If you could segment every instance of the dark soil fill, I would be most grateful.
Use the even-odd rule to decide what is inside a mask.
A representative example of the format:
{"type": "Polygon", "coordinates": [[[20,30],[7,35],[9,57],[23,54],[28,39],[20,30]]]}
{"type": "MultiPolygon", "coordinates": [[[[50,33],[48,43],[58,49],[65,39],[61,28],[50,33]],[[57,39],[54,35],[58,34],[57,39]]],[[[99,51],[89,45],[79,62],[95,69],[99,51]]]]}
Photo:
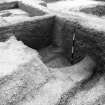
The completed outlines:
{"type": "Polygon", "coordinates": [[[80,9],[82,10],[79,11],[84,12],[90,14],[92,14],[98,16],[104,16],[105,14],[105,6],[104,5],[102,6],[99,5],[95,7],[80,9]]]}

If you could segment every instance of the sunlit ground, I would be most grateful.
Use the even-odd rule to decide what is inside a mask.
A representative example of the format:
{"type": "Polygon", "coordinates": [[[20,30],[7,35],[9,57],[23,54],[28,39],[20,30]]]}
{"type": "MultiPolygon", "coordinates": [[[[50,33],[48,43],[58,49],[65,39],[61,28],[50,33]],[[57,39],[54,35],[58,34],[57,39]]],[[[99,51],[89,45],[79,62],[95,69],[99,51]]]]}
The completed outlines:
{"type": "Polygon", "coordinates": [[[81,8],[87,7],[91,7],[96,5],[99,4],[103,4],[101,2],[89,0],[67,0],[63,1],[60,1],[48,3],[47,6],[48,8],[54,11],[59,11],[59,12],[71,10],[79,10],[81,8]]]}

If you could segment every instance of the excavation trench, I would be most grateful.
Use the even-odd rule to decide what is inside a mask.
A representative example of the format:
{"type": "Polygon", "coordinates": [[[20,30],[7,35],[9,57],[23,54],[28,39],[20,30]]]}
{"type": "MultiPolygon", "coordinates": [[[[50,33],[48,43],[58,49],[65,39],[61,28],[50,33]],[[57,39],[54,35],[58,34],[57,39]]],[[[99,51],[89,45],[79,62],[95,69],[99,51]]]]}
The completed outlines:
{"type": "MultiPolygon", "coordinates": [[[[83,51],[77,51],[75,50],[79,50],[74,47],[79,45],[76,45],[76,37],[74,38],[75,35],[78,36],[76,30],[75,31],[76,27],[74,26],[70,26],[72,23],[67,24],[64,20],[55,18],[55,16],[47,15],[46,14],[46,13],[42,11],[37,8],[35,8],[21,2],[13,1],[15,2],[10,1],[12,2],[1,3],[0,10],[1,23],[0,30],[1,35],[2,33],[1,40],[5,40],[6,37],[10,37],[8,33],[15,33],[15,35],[17,38],[17,39],[21,40],[27,45],[32,48],[39,50],[40,55],[42,56],[42,60],[46,63],[47,61],[48,63],[51,58],[52,60],[52,64],[54,59],[55,61],[53,62],[61,62],[62,66],[64,64],[65,66],[72,65],[69,63],[75,63],[81,60],[85,57],[86,54],[82,54],[83,51]],[[75,54],[75,52],[80,52],[81,54],[75,54]],[[37,17],[39,16],[39,19],[34,17],[38,16],[37,17]],[[71,27],[69,28],[68,28],[69,26],[71,27]],[[44,55],[49,55],[47,56],[44,55]],[[24,20],[23,18],[24,16],[24,20]],[[75,61],[72,61],[73,60],[75,61]]],[[[60,66],[59,63],[58,65],[60,66]]],[[[50,65],[49,63],[48,65],[50,65]]]]}
{"type": "MultiPolygon", "coordinates": [[[[6,17],[6,21],[11,23],[9,27],[8,25],[10,24],[3,26],[2,24],[1,26],[0,33],[2,34],[1,39],[2,40],[4,41],[5,39],[11,37],[9,36],[15,35],[17,39],[23,41],[23,43],[29,47],[30,47],[37,50],[38,51],[42,61],[48,68],[59,69],[69,69],[69,66],[71,69],[73,64],[74,65],[79,62],[80,62],[80,64],[85,61],[83,59],[91,58],[92,59],[88,61],[89,60],[86,60],[87,64],[87,67],[85,68],[89,68],[91,60],[93,60],[94,61],[93,57],[92,57],[90,52],[89,51],[88,53],[89,49],[85,48],[85,44],[89,43],[88,42],[84,42],[83,43],[84,39],[82,40],[81,34],[79,39],[79,34],[77,28],[78,24],[73,23],[71,22],[65,21],[65,19],[53,16],[54,15],[45,15],[47,14],[39,10],[28,6],[20,2],[14,2],[14,7],[12,3],[10,6],[11,8],[7,7],[10,9],[6,10],[5,11],[3,7],[1,11],[0,12],[0,16],[5,19],[6,17]],[[22,21],[18,23],[19,19],[15,24],[13,22],[12,24],[9,18],[11,17],[11,18],[15,16],[16,15],[18,20],[19,16],[17,15],[28,16],[29,18],[29,19],[23,22],[22,21]],[[39,20],[38,18],[32,18],[36,16],[39,16],[39,20]],[[17,10],[17,14],[16,12],[17,10]],[[31,14],[31,18],[30,16],[31,14]]],[[[92,67],[93,69],[93,65],[91,65],[92,67]]],[[[94,70],[90,70],[88,71],[92,71],[94,70]]]]}
{"type": "MultiPolygon", "coordinates": [[[[7,52],[11,53],[11,48],[16,51],[8,56],[6,49],[4,52],[5,52],[4,56],[6,56],[4,61],[7,61],[6,57],[9,57],[8,62],[13,63],[13,66],[15,61],[18,62],[18,60],[23,61],[25,61],[23,59],[29,60],[29,62],[22,65],[23,69],[20,66],[19,71],[19,73],[13,75],[15,75],[12,79],[8,80],[9,82],[9,86],[8,83],[3,87],[1,87],[0,93],[1,91],[0,98],[1,96],[0,104],[1,102],[5,105],[8,105],[9,101],[8,103],[5,103],[9,100],[12,104],[11,97],[11,96],[15,96],[17,99],[13,98],[14,105],[30,105],[30,101],[23,101],[25,100],[24,96],[26,95],[29,99],[33,97],[35,98],[31,100],[31,103],[35,105],[48,105],[69,105],[68,101],[69,102],[71,98],[75,96],[77,92],[84,88],[83,87],[81,88],[82,84],[87,80],[92,76],[94,70],[98,67],[99,67],[98,64],[97,59],[100,58],[100,54],[98,57],[98,52],[95,52],[96,48],[93,44],[95,40],[92,40],[90,36],[88,38],[88,32],[84,37],[84,31],[88,31],[85,28],[81,27],[75,22],[70,20],[70,21],[64,19],[54,15],[49,14],[49,15],[44,14],[40,11],[41,15],[37,14],[38,17],[36,19],[33,15],[26,21],[0,27],[0,35],[1,33],[0,39],[2,42],[5,41],[12,36],[16,36],[17,40],[11,39],[12,40],[6,42],[7,44],[10,48],[7,52]],[[22,92],[18,91],[21,93],[21,95],[19,95],[16,89],[17,94],[18,94],[16,97],[16,92],[12,93],[13,89],[11,87],[15,88],[18,84],[21,89],[23,85],[23,84],[18,83],[17,79],[22,80],[23,78],[28,85],[28,88],[24,88],[22,92]],[[20,45],[23,43],[25,44],[21,47],[17,47],[16,48],[15,43],[20,45]],[[5,92],[6,90],[8,94],[8,89],[10,94],[9,96],[9,93],[7,98],[5,92]],[[16,80],[16,84],[10,85],[16,80]],[[24,46],[28,46],[23,51],[24,46]],[[16,60],[14,56],[20,56],[20,58],[16,57],[16,60]],[[19,104],[14,104],[16,103],[18,99],[19,104]],[[39,57],[36,52],[35,54],[35,49],[37,53],[38,51],[39,57]],[[28,96],[29,92],[32,96],[28,96]],[[13,53],[13,58],[11,61],[12,55],[13,53]],[[19,53],[18,51],[22,51],[23,52],[19,53]],[[22,41],[22,43],[18,42],[18,41],[22,41]],[[7,43],[11,43],[10,45],[7,43]],[[35,72],[35,76],[34,74],[34,70],[35,72]],[[35,89],[39,89],[38,91],[35,89]],[[13,41],[14,43],[10,42],[13,41]],[[22,74],[21,72],[22,69],[22,74]],[[7,87],[9,88],[4,88],[7,87]],[[10,101],[9,99],[10,96],[10,101]]],[[[10,14],[3,14],[2,17],[6,17],[10,14]]],[[[23,5],[22,9],[26,6],[22,4],[19,4],[20,6],[23,5]]],[[[1,49],[6,47],[2,47],[3,43],[1,43],[1,49]]],[[[95,32],[90,32],[90,29],[89,31],[92,35],[95,32]]],[[[7,73],[3,71],[4,75],[7,73]]],[[[28,11],[31,9],[27,10],[28,11]]],[[[11,72],[11,67],[10,70],[11,72]]],[[[7,79],[9,78],[8,76],[7,79]]],[[[5,83],[5,78],[4,81],[5,83]]]]}

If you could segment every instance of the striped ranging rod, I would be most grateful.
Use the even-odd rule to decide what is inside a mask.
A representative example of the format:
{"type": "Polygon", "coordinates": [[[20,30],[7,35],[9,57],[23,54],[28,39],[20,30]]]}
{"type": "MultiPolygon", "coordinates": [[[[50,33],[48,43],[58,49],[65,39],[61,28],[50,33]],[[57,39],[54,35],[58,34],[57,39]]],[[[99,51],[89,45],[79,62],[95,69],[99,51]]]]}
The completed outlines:
{"type": "Polygon", "coordinates": [[[73,63],[74,55],[74,51],[75,39],[75,33],[73,33],[73,39],[72,50],[71,63],[72,65],[73,63]]]}

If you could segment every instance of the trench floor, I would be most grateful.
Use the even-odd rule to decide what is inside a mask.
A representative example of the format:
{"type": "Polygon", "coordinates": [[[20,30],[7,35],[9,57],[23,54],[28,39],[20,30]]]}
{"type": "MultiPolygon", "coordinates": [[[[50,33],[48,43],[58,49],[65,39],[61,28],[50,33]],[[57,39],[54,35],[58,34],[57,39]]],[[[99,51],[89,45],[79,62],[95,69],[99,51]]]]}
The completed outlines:
{"type": "Polygon", "coordinates": [[[71,63],[60,53],[62,52],[61,49],[53,47],[52,45],[51,45],[47,47],[42,49],[39,51],[39,55],[40,55],[42,60],[48,67],[55,68],[60,68],[68,66],[71,66],[71,63]]]}

